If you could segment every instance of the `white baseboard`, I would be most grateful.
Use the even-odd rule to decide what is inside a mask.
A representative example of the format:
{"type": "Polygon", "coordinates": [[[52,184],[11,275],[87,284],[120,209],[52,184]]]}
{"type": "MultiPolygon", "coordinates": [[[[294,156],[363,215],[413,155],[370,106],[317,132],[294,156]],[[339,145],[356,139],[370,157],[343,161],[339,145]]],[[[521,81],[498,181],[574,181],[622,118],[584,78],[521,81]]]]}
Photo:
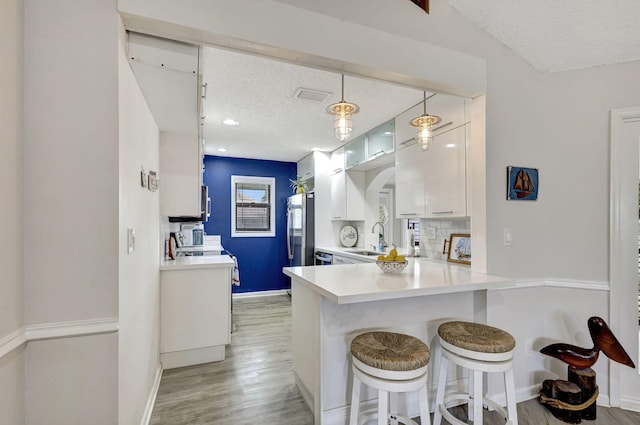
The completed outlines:
{"type": "Polygon", "coordinates": [[[157,394],[161,380],[163,370],[162,365],[159,365],[154,380],[152,387],[149,394],[141,422],[139,423],[142,425],[149,425],[149,424],[157,396],[157,394]]]}
{"type": "MultiPolygon", "coordinates": [[[[621,401],[621,405],[620,407],[625,410],[629,410],[633,411],[640,412],[640,399],[622,397],[621,401]]],[[[600,400],[600,396],[598,400],[599,402],[600,400]]]]}
{"type": "Polygon", "coordinates": [[[295,383],[301,394],[304,400],[311,411],[315,410],[314,409],[314,400],[313,396],[303,383],[294,366],[293,370],[295,383]]]}
{"type": "Polygon", "coordinates": [[[238,298],[249,298],[260,297],[280,295],[287,295],[289,292],[289,290],[284,289],[280,290],[259,291],[253,292],[233,293],[232,297],[235,299],[238,298]]]}

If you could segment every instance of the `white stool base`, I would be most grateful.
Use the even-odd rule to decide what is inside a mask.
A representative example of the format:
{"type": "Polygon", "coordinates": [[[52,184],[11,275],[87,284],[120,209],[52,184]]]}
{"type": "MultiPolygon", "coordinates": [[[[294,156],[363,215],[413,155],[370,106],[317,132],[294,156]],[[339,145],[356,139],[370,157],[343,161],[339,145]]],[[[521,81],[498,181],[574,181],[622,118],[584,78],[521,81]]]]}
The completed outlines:
{"type": "Polygon", "coordinates": [[[353,357],[353,384],[350,417],[349,425],[362,425],[376,417],[378,425],[396,425],[400,423],[406,425],[419,425],[411,418],[397,414],[397,393],[419,391],[420,416],[421,425],[430,425],[430,417],[428,407],[427,380],[427,366],[411,373],[412,377],[406,380],[407,372],[396,372],[377,369],[367,366],[367,373],[359,369],[355,364],[362,364],[353,357]],[[360,391],[363,384],[378,390],[378,407],[377,412],[368,413],[364,415],[359,415],[360,401],[360,391]],[[385,377],[373,375],[378,372],[385,377]],[[402,377],[402,379],[393,379],[395,374],[396,378],[402,377]]]}
{"type": "Polygon", "coordinates": [[[469,422],[455,418],[448,410],[447,406],[461,403],[451,403],[455,401],[468,401],[468,419],[475,425],[483,425],[483,409],[485,405],[491,410],[495,410],[505,421],[505,425],[518,425],[515,395],[515,389],[513,371],[513,351],[506,353],[501,353],[492,357],[497,360],[493,362],[491,353],[477,353],[477,357],[473,357],[476,353],[453,346],[441,340],[441,352],[438,385],[434,415],[434,425],[440,425],[443,417],[453,425],[468,425],[469,422]],[[504,373],[505,391],[507,403],[507,410],[493,401],[483,396],[483,373],[495,373],[497,372],[504,373]],[[445,394],[448,366],[449,362],[469,370],[469,394],[460,393],[445,394]]]}

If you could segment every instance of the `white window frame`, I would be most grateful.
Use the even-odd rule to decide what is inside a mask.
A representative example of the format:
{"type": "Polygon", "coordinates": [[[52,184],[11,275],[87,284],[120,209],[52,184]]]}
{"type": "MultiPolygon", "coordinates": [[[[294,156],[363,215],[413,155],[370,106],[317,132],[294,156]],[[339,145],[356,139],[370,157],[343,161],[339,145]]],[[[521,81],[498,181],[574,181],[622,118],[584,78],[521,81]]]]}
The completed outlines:
{"type": "Polygon", "coordinates": [[[231,237],[276,237],[275,222],[276,213],[275,194],[276,186],[274,177],[265,177],[243,176],[231,175],[231,237]],[[270,230],[266,231],[238,231],[236,228],[236,192],[235,188],[237,183],[244,183],[263,184],[270,185],[271,188],[270,193],[270,230]]]}

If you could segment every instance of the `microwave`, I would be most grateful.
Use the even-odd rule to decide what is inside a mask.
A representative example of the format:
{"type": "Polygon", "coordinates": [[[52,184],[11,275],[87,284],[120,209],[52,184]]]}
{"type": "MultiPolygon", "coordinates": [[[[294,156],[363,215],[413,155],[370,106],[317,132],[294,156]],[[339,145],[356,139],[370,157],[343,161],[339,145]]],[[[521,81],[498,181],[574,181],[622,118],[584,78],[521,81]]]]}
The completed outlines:
{"type": "Polygon", "coordinates": [[[201,188],[201,216],[169,216],[169,222],[175,222],[179,223],[190,222],[200,222],[204,223],[209,219],[211,212],[211,200],[208,194],[208,187],[203,185],[201,188]]]}

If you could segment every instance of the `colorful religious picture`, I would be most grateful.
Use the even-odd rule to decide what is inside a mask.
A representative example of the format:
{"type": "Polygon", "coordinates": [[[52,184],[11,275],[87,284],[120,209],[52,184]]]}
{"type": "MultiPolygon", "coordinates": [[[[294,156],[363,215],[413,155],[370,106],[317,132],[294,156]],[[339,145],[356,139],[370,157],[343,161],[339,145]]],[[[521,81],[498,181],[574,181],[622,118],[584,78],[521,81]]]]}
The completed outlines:
{"type": "Polygon", "coordinates": [[[507,166],[507,200],[537,200],[539,183],[538,169],[512,166],[507,166]]]}
{"type": "Polygon", "coordinates": [[[448,254],[447,261],[465,264],[471,264],[471,239],[470,234],[451,234],[449,242],[449,249],[448,254]]]}

